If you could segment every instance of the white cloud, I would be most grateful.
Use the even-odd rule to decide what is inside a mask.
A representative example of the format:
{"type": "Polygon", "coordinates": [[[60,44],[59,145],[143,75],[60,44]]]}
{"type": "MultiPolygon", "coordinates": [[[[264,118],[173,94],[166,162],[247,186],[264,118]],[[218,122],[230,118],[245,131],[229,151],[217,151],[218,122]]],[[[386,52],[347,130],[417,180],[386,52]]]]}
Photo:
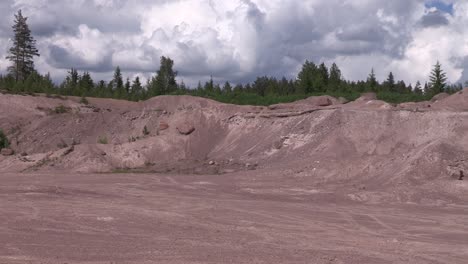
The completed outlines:
{"type": "MultiPolygon", "coordinates": [[[[408,1],[402,0],[387,1],[383,0],[217,0],[144,0],[140,1],[120,0],[4,0],[0,5],[1,22],[8,25],[16,9],[23,8],[25,14],[30,16],[30,25],[37,37],[42,56],[36,63],[39,70],[62,76],[71,67],[87,69],[100,78],[111,77],[112,69],[118,65],[131,76],[138,74],[148,76],[157,69],[160,56],[164,55],[173,58],[182,78],[193,85],[198,79],[207,80],[211,74],[218,81],[230,80],[236,82],[252,81],[255,76],[268,75],[293,77],[304,60],[337,62],[347,79],[365,79],[371,68],[376,68],[378,78],[384,79],[390,71],[407,82],[425,81],[433,64],[439,59],[452,82],[468,76],[468,60],[467,25],[468,2],[455,2],[453,15],[443,14],[439,21],[448,21],[447,25],[422,27],[421,19],[433,10],[426,10],[423,0],[408,1]]],[[[6,71],[5,48],[0,54],[0,71],[6,71]]],[[[6,33],[0,34],[0,44],[6,43],[6,33]]],[[[1,26],[2,31],[7,31],[9,27],[1,26]]]]}

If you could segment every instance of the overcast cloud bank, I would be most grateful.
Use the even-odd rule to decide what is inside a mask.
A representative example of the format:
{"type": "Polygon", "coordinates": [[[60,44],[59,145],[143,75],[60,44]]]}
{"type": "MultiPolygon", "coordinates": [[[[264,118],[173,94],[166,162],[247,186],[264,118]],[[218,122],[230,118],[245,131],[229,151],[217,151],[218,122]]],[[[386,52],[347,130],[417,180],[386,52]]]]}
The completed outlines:
{"type": "Polygon", "coordinates": [[[330,64],[335,60],[347,79],[365,79],[371,68],[375,68],[378,79],[383,80],[391,70],[396,77],[410,83],[427,80],[430,70],[437,60],[441,62],[451,82],[468,80],[468,1],[380,0],[301,0],[157,0],[127,1],[127,0],[5,0],[0,3],[0,71],[4,73],[9,63],[5,58],[8,47],[14,13],[20,8],[29,19],[29,24],[38,42],[41,57],[36,60],[37,69],[42,73],[49,72],[59,81],[71,67],[90,71],[95,79],[109,79],[114,68],[119,65],[129,78],[137,75],[148,77],[158,69],[160,55],[168,56],[174,59],[179,78],[192,85],[200,80],[204,81],[211,77],[220,82],[227,80],[235,83],[252,81],[255,77],[265,75],[294,77],[305,59],[330,64]]]}

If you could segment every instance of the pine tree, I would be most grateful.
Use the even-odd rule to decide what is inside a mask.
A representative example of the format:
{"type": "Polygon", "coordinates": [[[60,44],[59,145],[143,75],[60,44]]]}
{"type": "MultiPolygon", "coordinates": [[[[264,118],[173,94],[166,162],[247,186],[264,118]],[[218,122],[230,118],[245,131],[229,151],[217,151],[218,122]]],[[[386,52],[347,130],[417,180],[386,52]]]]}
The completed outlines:
{"type": "Polygon", "coordinates": [[[338,67],[336,63],[333,63],[331,68],[330,69],[329,87],[328,88],[329,91],[337,91],[341,89],[342,78],[341,71],[338,67]]]}
{"type": "Polygon", "coordinates": [[[420,81],[417,81],[415,86],[414,89],[414,93],[418,95],[422,95],[423,93],[423,92],[420,81]]]}
{"type": "Polygon", "coordinates": [[[232,91],[232,87],[231,84],[227,81],[224,85],[223,88],[223,92],[229,95],[229,93],[230,95],[232,91]]]}
{"type": "Polygon", "coordinates": [[[143,88],[141,84],[139,76],[136,76],[131,87],[131,98],[133,101],[137,101],[141,99],[143,99],[143,88]]]}
{"type": "Polygon", "coordinates": [[[428,95],[430,92],[429,86],[427,82],[425,82],[424,89],[423,88],[424,94],[424,95],[428,95]]]}
{"type": "Polygon", "coordinates": [[[34,72],[34,56],[40,56],[38,49],[36,47],[36,42],[32,36],[29,27],[27,23],[27,17],[23,17],[21,9],[15,16],[14,26],[12,27],[14,32],[13,45],[9,50],[9,54],[6,58],[12,62],[12,65],[7,69],[15,78],[16,82],[20,81],[24,81],[30,74],[34,72]]]}
{"type": "Polygon", "coordinates": [[[104,80],[100,80],[96,86],[95,91],[97,97],[106,97],[107,93],[107,86],[105,81],[104,80]]]}
{"type": "Polygon", "coordinates": [[[127,77],[124,87],[125,89],[125,94],[126,94],[125,98],[127,98],[127,97],[130,93],[131,86],[130,79],[127,77]]]}
{"type": "Polygon", "coordinates": [[[387,91],[391,92],[395,92],[396,91],[396,87],[395,80],[394,76],[392,72],[390,72],[388,76],[386,81],[384,82],[384,86],[386,90],[387,91]]]}
{"type": "Polygon", "coordinates": [[[88,96],[92,95],[94,87],[94,82],[89,72],[84,72],[80,79],[78,83],[79,89],[79,96],[88,96]]]}
{"type": "Polygon", "coordinates": [[[315,88],[314,78],[318,70],[317,66],[312,62],[310,62],[306,60],[302,67],[301,71],[298,73],[297,80],[297,84],[301,93],[308,94],[314,92],[318,90],[316,86],[315,88]]]}
{"type": "Polygon", "coordinates": [[[77,70],[73,68],[72,67],[68,73],[68,74],[63,82],[60,87],[60,91],[62,94],[69,95],[80,95],[78,91],[78,83],[80,79],[80,78],[79,74],[77,70]]]}
{"type": "Polygon", "coordinates": [[[214,93],[214,83],[213,78],[214,77],[210,76],[210,80],[209,81],[205,83],[204,87],[205,93],[206,91],[209,95],[210,94],[214,93]]]}
{"type": "Polygon", "coordinates": [[[328,85],[329,79],[329,72],[327,66],[326,67],[325,63],[321,63],[319,67],[319,72],[321,80],[323,87],[321,87],[321,90],[324,91],[328,85]]]}
{"type": "Polygon", "coordinates": [[[150,86],[150,95],[153,96],[168,94],[176,91],[177,87],[176,76],[177,76],[177,72],[173,70],[174,61],[168,57],[162,56],[160,62],[160,68],[157,72],[156,76],[151,79],[150,86]]]}
{"type": "Polygon", "coordinates": [[[120,67],[118,66],[117,66],[114,72],[113,80],[111,81],[112,85],[112,89],[114,96],[114,98],[122,99],[125,98],[125,91],[123,79],[120,67]]]}
{"type": "Polygon", "coordinates": [[[374,69],[372,68],[370,73],[367,79],[367,86],[369,90],[374,92],[377,91],[378,82],[377,81],[375,74],[374,69]]]}
{"type": "Polygon", "coordinates": [[[436,64],[435,64],[430,76],[430,83],[429,85],[431,89],[431,92],[433,95],[444,92],[447,85],[446,81],[447,81],[446,73],[441,69],[441,65],[438,60],[436,64]]]}

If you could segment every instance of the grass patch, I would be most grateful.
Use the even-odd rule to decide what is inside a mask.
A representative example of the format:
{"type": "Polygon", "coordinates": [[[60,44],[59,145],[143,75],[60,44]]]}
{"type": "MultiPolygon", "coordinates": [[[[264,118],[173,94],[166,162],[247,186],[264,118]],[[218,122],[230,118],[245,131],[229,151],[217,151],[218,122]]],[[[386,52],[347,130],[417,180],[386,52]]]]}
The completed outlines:
{"type": "Polygon", "coordinates": [[[100,144],[108,144],[108,140],[106,136],[101,136],[99,137],[97,142],[100,144]]]}
{"type": "Polygon", "coordinates": [[[87,98],[85,97],[81,97],[80,102],[80,103],[85,105],[89,105],[89,102],[87,98]]]}
{"type": "Polygon", "coordinates": [[[71,112],[71,108],[69,107],[65,107],[64,105],[60,104],[60,105],[54,108],[53,111],[56,114],[62,114],[71,112]]]}

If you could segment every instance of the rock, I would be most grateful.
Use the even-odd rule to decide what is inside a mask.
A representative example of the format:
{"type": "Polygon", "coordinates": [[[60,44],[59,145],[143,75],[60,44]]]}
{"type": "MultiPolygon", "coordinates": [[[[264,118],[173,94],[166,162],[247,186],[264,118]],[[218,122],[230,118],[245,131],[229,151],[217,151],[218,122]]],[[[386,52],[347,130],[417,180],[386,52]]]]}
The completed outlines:
{"type": "Polygon", "coordinates": [[[449,94],[445,93],[440,93],[436,95],[431,99],[431,102],[434,102],[442,100],[450,96],[449,94]]]}
{"type": "Polygon", "coordinates": [[[6,156],[10,156],[14,155],[14,151],[12,149],[8,148],[4,148],[2,149],[1,150],[1,155],[6,156]]]}
{"type": "Polygon", "coordinates": [[[195,129],[193,125],[187,123],[178,124],[176,128],[180,134],[185,135],[189,135],[195,131],[195,129]]]}
{"type": "Polygon", "coordinates": [[[209,164],[210,165],[215,165],[215,162],[214,161],[210,161],[209,164]]]}
{"type": "Polygon", "coordinates": [[[322,96],[317,98],[316,105],[319,106],[323,107],[332,105],[333,103],[330,99],[330,98],[322,96]]]}
{"type": "Polygon", "coordinates": [[[349,102],[349,100],[343,97],[339,97],[338,100],[339,103],[341,104],[345,104],[349,102]]]}
{"type": "Polygon", "coordinates": [[[282,148],[283,146],[284,140],[280,140],[275,142],[274,141],[273,147],[274,145],[274,148],[278,150],[282,148]]]}
{"type": "Polygon", "coordinates": [[[65,156],[73,152],[74,150],[74,145],[72,145],[72,146],[68,148],[63,152],[62,156],[65,156]]]}
{"type": "Polygon", "coordinates": [[[268,109],[271,110],[275,110],[279,108],[277,104],[276,105],[272,105],[268,106],[268,109]]]}
{"type": "Polygon", "coordinates": [[[169,128],[169,124],[167,122],[161,121],[159,124],[159,129],[160,131],[167,130],[169,128]]]}

